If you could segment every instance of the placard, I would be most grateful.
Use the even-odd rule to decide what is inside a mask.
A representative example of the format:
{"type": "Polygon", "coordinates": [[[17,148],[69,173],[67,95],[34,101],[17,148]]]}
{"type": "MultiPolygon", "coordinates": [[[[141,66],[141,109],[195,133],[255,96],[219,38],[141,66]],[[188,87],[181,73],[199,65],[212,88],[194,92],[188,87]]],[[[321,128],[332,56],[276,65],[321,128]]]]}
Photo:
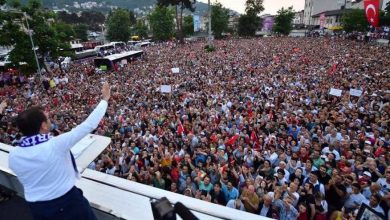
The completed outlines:
{"type": "Polygon", "coordinates": [[[171,71],[172,69],[172,73],[180,73],[180,68],[172,68],[171,71]]]}
{"type": "Polygon", "coordinates": [[[160,91],[163,93],[171,93],[172,89],[171,90],[171,85],[161,85],[160,87],[160,91]]]}
{"type": "Polygon", "coordinates": [[[331,88],[330,92],[328,93],[331,95],[337,96],[340,97],[342,93],[342,90],[331,88]]]}
{"type": "Polygon", "coordinates": [[[122,60],[121,61],[122,66],[123,65],[127,65],[127,61],[128,60],[124,59],[122,60]]]}
{"type": "Polygon", "coordinates": [[[360,97],[362,95],[363,91],[361,90],[354,89],[350,89],[350,94],[351,96],[355,96],[360,97]]]}

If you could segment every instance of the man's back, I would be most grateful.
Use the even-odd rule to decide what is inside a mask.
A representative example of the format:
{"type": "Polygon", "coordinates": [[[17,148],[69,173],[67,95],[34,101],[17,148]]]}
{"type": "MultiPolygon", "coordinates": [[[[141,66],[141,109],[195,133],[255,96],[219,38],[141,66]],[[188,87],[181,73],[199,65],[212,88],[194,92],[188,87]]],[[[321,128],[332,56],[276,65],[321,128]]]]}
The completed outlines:
{"type": "Polygon", "coordinates": [[[10,168],[13,170],[24,187],[25,196],[26,200],[30,202],[51,200],[63,195],[73,187],[75,183],[75,172],[72,165],[70,154],[63,155],[65,153],[55,150],[62,146],[54,146],[52,139],[46,142],[35,146],[27,147],[17,147],[9,154],[9,160],[10,168]]]}

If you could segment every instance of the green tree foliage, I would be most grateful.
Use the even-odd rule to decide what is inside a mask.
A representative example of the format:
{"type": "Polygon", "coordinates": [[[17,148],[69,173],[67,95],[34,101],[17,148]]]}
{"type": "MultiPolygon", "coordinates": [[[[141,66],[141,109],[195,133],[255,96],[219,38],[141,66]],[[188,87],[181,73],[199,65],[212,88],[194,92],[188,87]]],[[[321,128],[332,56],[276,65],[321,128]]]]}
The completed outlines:
{"type": "Polygon", "coordinates": [[[131,24],[129,12],[127,10],[121,9],[117,9],[108,17],[108,21],[107,38],[111,41],[121,41],[126,42],[128,41],[131,34],[131,30],[130,28],[131,24]]]}
{"type": "Polygon", "coordinates": [[[221,3],[217,3],[213,5],[212,4],[211,22],[211,26],[213,33],[213,34],[217,39],[222,37],[222,33],[227,30],[227,28],[229,20],[229,10],[223,7],[221,3]]]}
{"type": "Polygon", "coordinates": [[[341,23],[343,27],[346,32],[359,31],[363,31],[363,32],[367,30],[369,25],[365,16],[365,14],[364,10],[360,9],[351,9],[342,16],[341,23]]]}
{"type": "Polygon", "coordinates": [[[75,38],[80,39],[82,41],[87,41],[88,39],[88,35],[87,31],[88,29],[87,25],[83,24],[77,24],[73,26],[73,29],[75,34],[75,38]]]}
{"type": "Polygon", "coordinates": [[[278,11],[276,16],[275,19],[275,23],[273,29],[274,32],[284,35],[288,35],[291,31],[293,27],[292,26],[292,21],[295,15],[295,13],[293,10],[292,6],[286,9],[283,7],[278,11]]]}
{"type": "Polygon", "coordinates": [[[32,73],[37,70],[36,62],[35,59],[30,40],[29,36],[25,33],[24,32],[20,32],[17,40],[17,44],[15,44],[13,50],[10,52],[9,57],[10,62],[11,60],[11,65],[22,70],[25,73],[32,73]]]}
{"type": "MultiPolygon", "coordinates": [[[[105,15],[100,12],[96,11],[83,11],[79,17],[79,15],[75,13],[59,12],[57,16],[59,20],[69,24],[82,24],[87,25],[87,29],[96,31],[100,30],[100,26],[106,21],[105,15]]],[[[130,18],[131,20],[131,16],[130,14],[130,18]]]]}
{"type": "Polygon", "coordinates": [[[130,10],[129,9],[129,14],[130,24],[132,25],[136,25],[137,24],[137,20],[134,12],[130,10]]]}
{"type": "Polygon", "coordinates": [[[246,3],[246,14],[241,15],[238,22],[238,34],[241,36],[255,36],[256,31],[261,28],[261,18],[257,15],[260,14],[264,9],[263,4],[263,0],[247,0],[246,3]]]}
{"type": "Polygon", "coordinates": [[[59,41],[61,42],[65,41],[68,42],[75,38],[75,33],[73,27],[69,24],[67,24],[62,22],[58,22],[54,24],[53,25],[53,26],[55,30],[59,41]]]}
{"type": "Polygon", "coordinates": [[[176,10],[176,18],[177,36],[182,43],[183,41],[183,11],[186,9],[191,10],[189,11],[194,12],[195,10],[195,8],[196,0],[157,0],[157,5],[160,6],[171,6],[169,5],[175,6],[176,10]],[[179,11],[178,9],[179,6],[179,11]]]}
{"type": "Polygon", "coordinates": [[[157,6],[149,15],[149,19],[151,28],[153,35],[154,38],[160,40],[167,40],[173,37],[174,29],[174,22],[175,12],[171,9],[167,7],[161,6],[157,6]]]}
{"type": "Polygon", "coordinates": [[[247,0],[246,3],[246,8],[245,10],[247,14],[252,14],[257,15],[264,11],[263,0],[247,0]]]}
{"type": "Polygon", "coordinates": [[[45,58],[55,59],[64,55],[65,51],[70,48],[69,40],[75,35],[71,26],[63,23],[59,23],[55,21],[55,15],[50,11],[44,10],[41,6],[41,2],[37,0],[31,0],[25,5],[21,5],[20,8],[15,8],[14,10],[2,13],[2,32],[0,36],[0,45],[11,45],[15,48],[10,52],[10,60],[13,65],[19,67],[23,66],[24,70],[35,70],[36,66],[31,43],[29,36],[31,34],[35,44],[37,54],[41,64],[45,58]]]}
{"type": "Polygon", "coordinates": [[[189,15],[184,17],[183,32],[186,37],[190,36],[194,34],[194,29],[193,16],[189,15]]]}
{"type": "Polygon", "coordinates": [[[133,31],[133,35],[139,36],[141,38],[148,38],[148,28],[145,24],[143,20],[138,20],[135,25],[133,31]]]}
{"type": "Polygon", "coordinates": [[[241,15],[238,22],[238,34],[241,36],[255,36],[256,31],[261,28],[261,20],[259,17],[252,14],[243,14],[245,15],[241,15]]]}

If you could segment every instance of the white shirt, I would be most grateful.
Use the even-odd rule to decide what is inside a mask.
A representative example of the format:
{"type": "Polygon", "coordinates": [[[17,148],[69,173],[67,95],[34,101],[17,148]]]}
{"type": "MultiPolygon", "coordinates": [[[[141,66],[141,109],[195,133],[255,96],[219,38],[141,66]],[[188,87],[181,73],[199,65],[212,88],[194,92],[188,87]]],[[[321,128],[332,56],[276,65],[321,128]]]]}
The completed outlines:
{"type": "Polygon", "coordinates": [[[108,104],[106,101],[102,100],[96,108],[84,122],[70,131],[61,135],[52,138],[48,141],[31,147],[16,147],[9,155],[9,166],[17,176],[18,180],[23,184],[25,198],[28,202],[45,201],[51,200],[62,196],[70,190],[74,186],[78,174],[75,171],[71,160],[70,149],[79,141],[96,128],[103,117],[106,111],[108,104]]]}
{"type": "Polygon", "coordinates": [[[371,208],[377,212],[383,215],[384,215],[384,210],[380,207],[382,206],[378,205],[375,207],[370,206],[369,204],[369,200],[367,199],[362,203],[364,203],[371,208]]]}
{"type": "Polygon", "coordinates": [[[352,208],[356,206],[356,205],[360,205],[367,199],[360,193],[356,194],[351,194],[345,202],[344,205],[347,208],[352,208]]]}

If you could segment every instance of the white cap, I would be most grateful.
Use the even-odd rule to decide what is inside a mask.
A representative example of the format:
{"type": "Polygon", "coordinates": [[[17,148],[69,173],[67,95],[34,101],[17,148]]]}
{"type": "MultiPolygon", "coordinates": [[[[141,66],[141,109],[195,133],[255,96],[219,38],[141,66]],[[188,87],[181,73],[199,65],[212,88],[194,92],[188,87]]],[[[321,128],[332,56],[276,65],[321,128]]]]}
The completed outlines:
{"type": "Polygon", "coordinates": [[[371,179],[371,173],[367,171],[365,171],[364,170],[363,175],[366,175],[370,177],[371,179]]]}

